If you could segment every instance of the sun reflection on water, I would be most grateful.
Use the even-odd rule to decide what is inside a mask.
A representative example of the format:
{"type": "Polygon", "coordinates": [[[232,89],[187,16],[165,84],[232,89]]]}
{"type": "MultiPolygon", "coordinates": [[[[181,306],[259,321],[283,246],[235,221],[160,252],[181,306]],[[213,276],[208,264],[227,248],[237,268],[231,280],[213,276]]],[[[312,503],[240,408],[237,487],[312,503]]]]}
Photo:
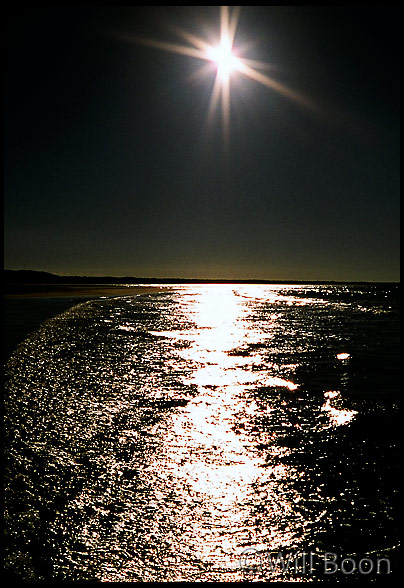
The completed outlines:
{"type": "MultiPolygon", "coordinates": [[[[23,471],[30,492],[33,538],[38,530],[43,533],[44,549],[54,542],[53,571],[60,578],[96,578],[101,581],[202,581],[245,580],[239,558],[247,547],[264,556],[281,550],[288,553],[306,550],[306,546],[326,545],[338,524],[360,515],[356,476],[351,476],[350,455],[363,421],[352,408],[362,409],[350,386],[359,353],[351,338],[351,316],[341,304],[314,298],[315,288],[300,290],[298,286],[186,285],[165,289],[152,295],[97,301],[72,310],[66,320],[55,320],[22,349],[26,370],[18,367],[8,403],[12,408],[12,447],[15,451],[17,471],[23,471]],[[44,489],[44,510],[37,511],[36,495],[41,498],[44,489]],[[53,517],[48,526],[40,527],[50,512],[53,517]],[[350,452],[341,460],[340,446],[350,452]],[[339,324],[345,316],[347,326],[339,324]],[[345,516],[346,507],[354,509],[345,516]]],[[[26,548],[27,517],[20,507],[20,495],[10,486],[12,513],[26,548]]],[[[270,571],[253,579],[278,580],[270,571]]]]}
{"type": "MultiPolygon", "coordinates": [[[[164,432],[164,448],[155,465],[162,472],[169,472],[170,483],[179,486],[185,481],[188,493],[204,507],[193,511],[193,533],[187,540],[192,542],[199,558],[205,561],[226,567],[246,545],[265,545],[269,551],[297,544],[308,521],[295,507],[300,498],[289,482],[302,474],[279,460],[291,451],[278,442],[276,430],[279,425],[279,411],[271,416],[271,408],[267,412],[269,419],[275,419],[271,430],[261,430],[253,423],[261,409],[248,391],[260,386],[294,392],[299,388],[297,384],[272,372],[260,354],[272,335],[271,328],[266,332],[257,329],[250,313],[250,301],[263,295],[262,287],[214,286],[200,287],[193,295],[182,298],[184,315],[193,322],[193,327],[182,331],[155,332],[153,334],[188,342],[180,351],[180,356],[194,368],[181,377],[184,384],[197,386],[197,394],[188,404],[174,415],[172,426],[164,432]],[[259,514],[260,508],[265,514],[265,524],[247,523],[255,511],[259,514]],[[246,355],[235,352],[247,344],[260,344],[258,348],[246,355]],[[265,454],[257,448],[261,446],[267,447],[265,454]]],[[[267,292],[267,299],[288,305],[306,304],[308,300],[283,296],[272,289],[267,292]]],[[[325,407],[332,422],[343,418],[344,412],[325,407]]],[[[275,327],[279,314],[272,312],[267,323],[275,327]]],[[[154,433],[159,434],[158,424],[154,433]]]]}
{"type": "Polygon", "coordinates": [[[330,426],[339,426],[347,424],[355,418],[357,411],[353,410],[347,410],[341,407],[341,393],[338,391],[329,391],[324,393],[325,401],[324,405],[320,408],[327,413],[330,422],[330,426]]]}
{"type": "MultiPolygon", "coordinates": [[[[102,581],[121,581],[140,573],[142,580],[153,579],[159,568],[172,581],[186,580],[198,569],[209,569],[210,579],[222,579],[224,574],[230,574],[232,581],[245,578],[239,566],[239,556],[246,547],[257,549],[261,553],[297,549],[303,544],[306,534],[326,513],[320,488],[313,489],[308,499],[298,491],[298,481],[306,477],[303,465],[292,465],[296,439],[301,443],[304,436],[330,431],[351,421],[357,413],[345,409],[341,395],[338,391],[329,391],[315,404],[306,407],[294,378],[296,363],[296,344],[292,345],[289,361],[289,333],[285,331],[285,324],[291,326],[290,313],[300,306],[324,304],[320,301],[298,296],[298,288],[289,296],[288,288],[229,285],[210,285],[180,288],[175,301],[175,317],[160,321],[161,329],[147,331],[152,337],[151,347],[145,347],[156,367],[194,393],[168,415],[132,435],[130,429],[122,431],[118,441],[123,448],[144,438],[144,462],[134,464],[140,486],[146,489],[144,496],[137,497],[115,528],[116,533],[127,533],[137,521],[136,508],[147,518],[140,538],[158,554],[164,544],[167,554],[155,564],[152,556],[144,555],[117,571],[104,569],[102,581]]],[[[145,389],[144,393],[158,402],[167,397],[168,387],[157,385],[152,391],[145,389]]],[[[121,377],[127,388],[136,371],[132,367],[121,377]]],[[[119,330],[128,333],[135,333],[138,325],[126,322],[119,330]]],[[[92,498],[85,493],[80,498],[77,508],[82,508],[92,498]]],[[[89,541],[83,529],[83,542],[89,541]]]]}

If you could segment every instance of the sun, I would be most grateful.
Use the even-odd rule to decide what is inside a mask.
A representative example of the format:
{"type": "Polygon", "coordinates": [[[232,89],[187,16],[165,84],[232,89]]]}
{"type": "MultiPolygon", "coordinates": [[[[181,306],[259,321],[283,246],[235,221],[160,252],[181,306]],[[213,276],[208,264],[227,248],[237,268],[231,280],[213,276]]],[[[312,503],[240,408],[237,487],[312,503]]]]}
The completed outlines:
{"type": "Polygon", "coordinates": [[[226,82],[229,78],[231,73],[240,69],[241,65],[241,61],[234,54],[232,50],[232,41],[228,36],[221,39],[219,46],[213,47],[208,47],[206,51],[207,58],[217,64],[217,76],[221,82],[226,82]]]}
{"type": "MultiPolygon", "coordinates": [[[[311,110],[317,110],[312,101],[306,97],[271,77],[262,70],[268,70],[268,64],[241,57],[243,50],[238,46],[234,51],[234,43],[238,27],[240,12],[240,7],[220,6],[220,29],[217,44],[213,45],[195,35],[181,29],[176,29],[176,33],[186,41],[188,45],[145,38],[131,38],[131,42],[137,42],[158,49],[209,62],[216,65],[216,74],[212,90],[208,112],[208,122],[213,120],[215,111],[221,105],[222,119],[222,125],[225,141],[229,138],[230,126],[230,81],[234,72],[258,83],[311,110]]],[[[202,66],[198,72],[202,75],[208,73],[211,68],[202,66]]]]}

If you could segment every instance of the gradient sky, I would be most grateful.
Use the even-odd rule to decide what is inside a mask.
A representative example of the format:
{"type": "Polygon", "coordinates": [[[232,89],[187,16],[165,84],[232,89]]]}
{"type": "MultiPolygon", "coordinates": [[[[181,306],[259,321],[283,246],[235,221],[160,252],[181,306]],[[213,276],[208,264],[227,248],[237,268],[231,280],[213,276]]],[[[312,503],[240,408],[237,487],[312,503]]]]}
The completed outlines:
{"type": "Polygon", "coordinates": [[[231,82],[231,130],[228,145],[224,141],[219,111],[208,126],[206,119],[215,74],[213,70],[200,77],[195,74],[204,62],[135,43],[137,35],[178,43],[175,26],[211,41],[219,34],[219,7],[95,7],[25,6],[7,9],[5,28],[5,267],[9,269],[34,269],[63,274],[201,278],[399,281],[399,10],[397,6],[333,7],[242,7],[235,45],[244,49],[243,56],[271,64],[268,75],[309,98],[315,107],[311,110],[253,81],[235,74],[231,82]]]}

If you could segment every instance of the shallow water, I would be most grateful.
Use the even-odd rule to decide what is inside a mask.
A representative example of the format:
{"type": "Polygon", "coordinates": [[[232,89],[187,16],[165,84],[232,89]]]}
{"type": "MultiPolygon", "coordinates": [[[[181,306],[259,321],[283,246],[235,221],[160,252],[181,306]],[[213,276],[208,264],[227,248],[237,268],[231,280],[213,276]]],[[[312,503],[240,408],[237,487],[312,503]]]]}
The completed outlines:
{"type": "Polygon", "coordinates": [[[20,345],[7,364],[5,405],[6,421],[6,567],[11,575],[25,580],[178,581],[307,580],[384,580],[397,575],[398,543],[397,505],[398,501],[398,285],[341,286],[183,285],[151,294],[90,300],[46,321],[20,345]],[[325,566],[326,553],[334,562],[325,566]]]}
{"type": "Polygon", "coordinates": [[[60,296],[51,297],[31,296],[27,295],[22,297],[14,296],[6,296],[4,300],[3,351],[4,362],[7,361],[19,343],[23,341],[29,334],[40,326],[43,321],[60,313],[79,303],[94,297],[92,296],[68,296],[64,297],[60,296]]]}

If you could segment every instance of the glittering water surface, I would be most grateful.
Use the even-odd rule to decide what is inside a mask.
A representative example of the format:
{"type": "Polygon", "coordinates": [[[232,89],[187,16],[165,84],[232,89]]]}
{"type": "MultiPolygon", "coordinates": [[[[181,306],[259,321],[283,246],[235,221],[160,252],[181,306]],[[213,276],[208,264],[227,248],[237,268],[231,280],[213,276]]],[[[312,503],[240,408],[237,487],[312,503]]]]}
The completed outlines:
{"type": "MultiPolygon", "coordinates": [[[[19,347],[6,366],[6,566],[12,575],[25,579],[96,579],[102,581],[238,581],[255,579],[311,581],[325,578],[321,561],[327,551],[346,558],[383,557],[394,563],[397,552],[397,492],[398,308],[397,287],[220,285],[163,287],[152,294],[98,299],[83,303],[46,322],[19,347]],[[310,575],[302,565],[286,570],[270,564],[270,553],[282,554],[284,558],[310,551],[313,562],[310,575]]],[[[352,579],[340,571],[331,578],[352,579]]]]}

